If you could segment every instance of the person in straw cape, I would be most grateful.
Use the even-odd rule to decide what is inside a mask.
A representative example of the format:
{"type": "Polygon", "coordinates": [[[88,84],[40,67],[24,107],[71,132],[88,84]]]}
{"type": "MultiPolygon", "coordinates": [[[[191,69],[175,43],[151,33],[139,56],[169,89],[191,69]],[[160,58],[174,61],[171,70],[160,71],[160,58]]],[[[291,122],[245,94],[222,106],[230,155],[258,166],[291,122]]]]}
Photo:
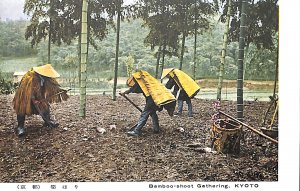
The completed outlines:
{"type": "Polygon", "coordinates": [[[178,101],[178,115],[182,115],[183,105],[184,100],[187,103],[188,107],[188,116],[192,118],[193,114],[191,99],[200,91],[200,87],[199,86],[192,78],[182,71],[178,69],[170,68],[167,69],[164,69],[161,78],[162,79],[166,77],[170,79],[168,81],[166,84],[166,88],[171,89],[174,87],[173,91],[173,95],[175,96],[178,101]]]}
{"type": "Polygon", "coordinates": [[[49,63],[38,67],[34,67],[26,73],[23,77],[15,94],[13,101],[13,107],[17,115],[17,119],[18,125],[16,131],[17,135],[21,136],[25,134],[24,121],[25,123],[25,116],[29,116],[33,114],[40,115],[44,121],[44,125],[48,127],[53,128],[57,127],[59,124],[52,119],[50,113],[50,103],[57,103],[68,99],[67,91],[60,88],[60,86],[56,80],[54,79],[60,76],[49,63]]]}
{"type": "Polygon", "coordinates": [[[156,79],[147,72],[142,70],[133,73],[131,77],[127,80],[127,84],[130,88],[126,91],[120,94],[123,95],[133,93],[143,93],[146,99],[146,104],[144,108],[136,125],[132,129],[127,132],[128,135],[133,136],[138,136],[141,134],[141,130],[148,120],[149,116],[151,116],[153,125],[153,132],[159,134],[160,130],[158,118],[156,111],[162,111],[164,107],[170,116],[172,116],[176,105],[176,101],[174,96],[156,79]]]}

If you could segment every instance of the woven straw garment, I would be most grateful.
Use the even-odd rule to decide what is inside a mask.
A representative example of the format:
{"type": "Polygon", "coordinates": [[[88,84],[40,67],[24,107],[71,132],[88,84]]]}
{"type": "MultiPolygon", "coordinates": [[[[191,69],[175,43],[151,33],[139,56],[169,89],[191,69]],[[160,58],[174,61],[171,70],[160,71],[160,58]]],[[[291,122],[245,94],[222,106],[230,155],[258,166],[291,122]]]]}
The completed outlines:
{"type": "Polygon", "coordinates": [[[33,104],[31,99],[33,98],[36,100],[41,101],[38,106],[42,112],[49,110],[49,104],[54,102],[57,103],[63,100],[67,100],[69,96],[64,92],[58,95],[54,95],[63,91],[57,81],[53,78],[44,77],[45,81],[43,86],[41,86],[41,80],[37,73],[32,69],[24,75],[16,92],[13,101],[13,105],[14,109],[18,115],[26,115],[39,114],[35,108],[33,104]]]}
{"type": "Polygon", "coordinates": [[[140,71],[133,73],[131,77],[127,80],[127,85],[132,87],[135,83],[133,79],[134,78],[141,88],[143,92],[146,96],[151,96],[153,100],[157,106],[161,106],[172,102],[176,100],[172,93],[162,84],[161,85],[160,81],[151,76],[149,73],[143,70],[140,70],[140,71]]]}
{"type": "Polygon", "coordinates": [[[180,88],[181,89],[185,90],[185,91],[190,98],[194,96],[200,91],[200,87],[192,78],[182,71],[178,69],[170,68],[166,69],[164,69],[162,75],[161,79],[165,78],[168,75],[173,78],[180,88]]]}

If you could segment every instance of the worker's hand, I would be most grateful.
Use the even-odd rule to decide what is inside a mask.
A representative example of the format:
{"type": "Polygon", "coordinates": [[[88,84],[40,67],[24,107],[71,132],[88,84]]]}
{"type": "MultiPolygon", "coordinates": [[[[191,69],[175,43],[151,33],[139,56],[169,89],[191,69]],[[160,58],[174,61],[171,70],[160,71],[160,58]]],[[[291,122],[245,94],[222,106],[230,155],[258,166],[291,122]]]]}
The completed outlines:
{"type": "Polygon", "coordinates": [[[163,106],[159,106],[158,110],[159,112],[163,110],[163,106]]]}
{"type": "Polygon", "coordinates": [[[35,105],[40,103],[40,101],[36,100],[32,100],[35,105]]]}

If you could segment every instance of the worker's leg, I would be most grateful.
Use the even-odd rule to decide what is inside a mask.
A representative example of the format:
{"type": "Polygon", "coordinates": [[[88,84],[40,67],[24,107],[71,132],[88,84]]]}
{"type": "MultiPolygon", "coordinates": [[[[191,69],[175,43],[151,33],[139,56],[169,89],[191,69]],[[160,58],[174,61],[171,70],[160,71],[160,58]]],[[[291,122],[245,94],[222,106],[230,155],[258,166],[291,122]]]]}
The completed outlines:
{"type": "Polygon", "coordinates": [[[183,110],[183,100],[178,100],[178,115],[181,115],[183,110]]]}
{"type": "Polygon", "coordinates": [[[151,115],[153,127],[153,132],[155,133],[159,133],[160,131],[159,123],[158,118],[156,111],[154,111],[149,115],[151,115]]]}
{"type": "Polygon", "coordinates": [[[24,122],[25,124],[25,115],[17,115],[17,120],[18,124],[17,129],[17,135],[19,136],[23,136],[25,133],[24,122]]]}
{"type": "Polygon", "coordinates": [[[191,99],[187,99],[186,102],[188,106],[188,116],[191,117],[193,116],[192,106],[191,99]]]}

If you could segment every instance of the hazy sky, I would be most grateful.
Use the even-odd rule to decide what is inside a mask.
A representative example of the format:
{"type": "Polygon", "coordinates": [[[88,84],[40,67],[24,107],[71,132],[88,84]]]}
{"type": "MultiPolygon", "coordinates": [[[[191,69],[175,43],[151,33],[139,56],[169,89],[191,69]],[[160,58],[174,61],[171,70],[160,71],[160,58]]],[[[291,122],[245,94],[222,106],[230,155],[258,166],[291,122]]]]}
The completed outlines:
{"type": "MultiPolygon", "coordinates": [[[[0,16],[1,20],[6,20],[6,18],[15,20],[18,19],[22,18],[23,19],[28,19],[28,15],[27,17],[24,13],[23,15],[23,7],[25,0],[0,0],[0,16]]],[[[125,4],[133,2],[135,0],[124,0],[125,4]]]]}
{"type": "Polygon", "coordinates": [[[25,0],[0,0],[0,16],[1,20],[5,20],[6,18],[13,19],[18,19],[23,18],[23,19],[27,18],[27,16],[23,14],[23,7],[25,0]]]}

